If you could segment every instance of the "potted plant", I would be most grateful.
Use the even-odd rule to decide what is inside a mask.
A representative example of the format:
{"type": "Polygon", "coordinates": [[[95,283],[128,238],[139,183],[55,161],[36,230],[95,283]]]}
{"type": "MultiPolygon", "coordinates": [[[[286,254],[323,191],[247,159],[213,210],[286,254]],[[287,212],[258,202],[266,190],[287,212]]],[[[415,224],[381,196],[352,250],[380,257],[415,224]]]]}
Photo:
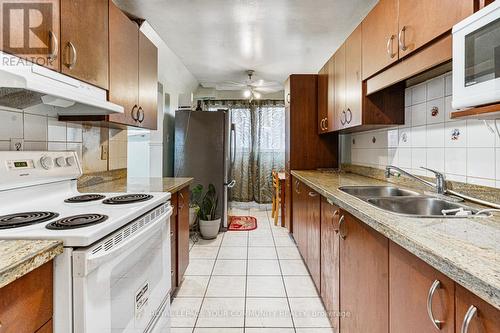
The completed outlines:
{"type": "Polygon", "coordinates": [[[212,239],[217,237],[220,227],[221,221],[221,217],[216,215],[218,204],[218,196],[214,185],[210,184],[206,193],[203,195],[203,186],[200,184],[194,188],[195,192],[195,197],[197,194],[197,204],[199,208],[198,213],[200,230],[201,236],[205,239],[212,239]]]}

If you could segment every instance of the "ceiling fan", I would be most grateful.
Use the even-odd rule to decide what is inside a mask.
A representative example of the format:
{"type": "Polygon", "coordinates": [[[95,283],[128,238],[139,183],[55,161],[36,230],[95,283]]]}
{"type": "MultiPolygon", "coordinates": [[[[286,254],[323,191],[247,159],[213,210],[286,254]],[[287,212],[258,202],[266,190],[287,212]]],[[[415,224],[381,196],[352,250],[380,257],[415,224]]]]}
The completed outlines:
{"type": "Polygon", "coordinates": [[[217,90],[243,90],[243,97],[248,99],[251,101],[254,99],[260,99],[262,96],[262,94],[270,93],[279,91],[283,89],[282,85],[276,82],[270,81],[266,81],[262,79],[255,80],[254,77],[255,70],[247,70],[246,72],[248,79],[243,82],[230,81],[226,81],[220,84],[215,85],[217,90]]]}

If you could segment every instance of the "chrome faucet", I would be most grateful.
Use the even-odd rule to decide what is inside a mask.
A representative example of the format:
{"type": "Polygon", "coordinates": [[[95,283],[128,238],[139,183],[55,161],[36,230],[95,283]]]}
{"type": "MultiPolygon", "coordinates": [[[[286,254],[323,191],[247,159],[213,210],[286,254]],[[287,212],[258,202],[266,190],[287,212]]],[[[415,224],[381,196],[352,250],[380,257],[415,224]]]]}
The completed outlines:
{"type": "Polygon", "coordinates": [[[422,183],[435,189],[438,194],[443,194],[447,193],[447,189],[446,184],[445,177],[443,173],[428,168],[420,167],[423,169],[431,172],[435,174],[436,182],[435,184],[412,174],[400,168],[395,166],[390,165],[386,166],[385,173],[386,178],[390,178],[391,175],[400,177],[401,173],[409,177],[422,183]],[[397,172],[391,172],[391,170],[395,170],[397,172]]]}

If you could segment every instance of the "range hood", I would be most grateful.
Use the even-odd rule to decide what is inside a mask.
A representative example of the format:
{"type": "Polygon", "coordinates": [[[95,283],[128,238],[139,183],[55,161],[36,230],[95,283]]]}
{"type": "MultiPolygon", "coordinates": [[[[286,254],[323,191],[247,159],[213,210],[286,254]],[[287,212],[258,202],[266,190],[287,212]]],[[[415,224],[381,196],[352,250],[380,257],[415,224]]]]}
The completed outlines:
{"type": "Polygon", "coordinates": [[[87,115],[104,115],[124,112],[123,107],[107,101],[107,91],[62,74],[14,56],[0,52],[0,106],[18,109],[25,109],[39,104],[43,104],[56,107],[58,115],[78,116],[87,115]]]}

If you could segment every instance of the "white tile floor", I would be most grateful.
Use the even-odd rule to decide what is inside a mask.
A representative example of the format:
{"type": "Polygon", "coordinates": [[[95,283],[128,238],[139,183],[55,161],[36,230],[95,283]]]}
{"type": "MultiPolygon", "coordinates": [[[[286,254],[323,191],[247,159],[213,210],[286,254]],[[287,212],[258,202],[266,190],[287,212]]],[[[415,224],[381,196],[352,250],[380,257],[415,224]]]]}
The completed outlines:
{"type": "Polygon", "coordinates": [[[192,246],[190,253],[190,264],[186,273],[185,279],[172,304],[172,333],[332,333],[326,313],[312,281],[294,243],[290,238],[286,229],[273,226],[269,211],[234,209],[232,215],[252,215],[258,219],[258,229],[248,232],[226,232],[213,241],[201,240],[192,246]]]}

